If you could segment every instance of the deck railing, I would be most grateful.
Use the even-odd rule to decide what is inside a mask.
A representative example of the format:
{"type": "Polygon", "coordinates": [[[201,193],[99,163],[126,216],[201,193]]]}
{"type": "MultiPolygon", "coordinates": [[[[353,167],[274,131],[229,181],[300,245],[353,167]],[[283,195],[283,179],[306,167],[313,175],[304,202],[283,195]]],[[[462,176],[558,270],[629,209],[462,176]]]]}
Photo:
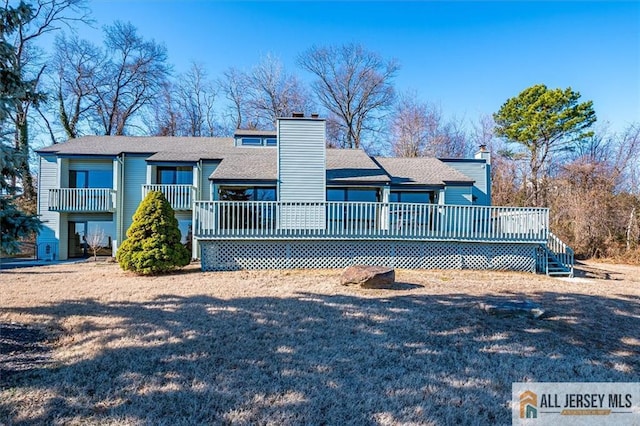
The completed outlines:
{"type": "Polygon", "coordinates": [[[115,191],[109,188],[58,188],[49,190],[49,210],[53,211],[68,212],[110,212],[114,211],[115,205],[114,199],[115,191]]]}
{"type": "MultiPolygon", "coordinates": [[[[573,276],[574,268],[574,253],[572,249],[558,237],[549,231],[549,237],[546,246],[547,249],[550,253],[560,265],[569,271],[571,276],[573,276]]],[[[549,272],[547,268],[546,272],[549,272]]],[[[548,264],[546,266],[548,269],[548,264]]]]}
{"type": "Polygon", "coordinates": [[[142,197],[144,198],[150,191],[159,191],[163,193],[174,210],[191,210],[193,205],[195,189],[193,185],[173,184],[151,184],[142,186],[142,197]]]}
{"type": "Polygon", "coordinates": [[[548,235],[548,208],[491,207],[398,203],[340,202],[308,203],[274,202],[199,201],[194,203],[194,234],[199,239],[395,239],[481,241],[546,242],[548,235]]]}

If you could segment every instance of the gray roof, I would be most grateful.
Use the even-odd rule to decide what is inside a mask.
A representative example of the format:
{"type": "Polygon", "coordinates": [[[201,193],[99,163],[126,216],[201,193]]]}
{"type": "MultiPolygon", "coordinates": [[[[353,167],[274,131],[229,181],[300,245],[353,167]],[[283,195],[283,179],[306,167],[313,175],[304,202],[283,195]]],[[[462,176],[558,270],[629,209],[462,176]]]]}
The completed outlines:
{"type": "Polygon", "coordinates": [[[151,160],[158,161],[197,161],[201,159],[218,159],[233,149],[233,138],[191,137],[142,137],[120,136],[86,136],[37,150],[41,153],[55,153],[59,155],[83,155],[114,156],[124,153],[143,153],[154,154],[151,160]]]}
{"type": "Polygon", "coordinates": [[[391,182],[395,185],[443,185],[446,183],[467,183],[471,184],[475,181],[470,178],[435,158],[424,157],[416,158],[397,158],[375,157],[375,159],[387,172],[391,177],[391,182]]]}
{"type": "Polygon", "coordinates": [[[277,130],[266,130],[244,129],[236,129],[234,133],[234,137],[243,136],[256,136],[273,137],[277,137],[277,130]]]}
{"type": "Polygon", "coordinates": [[[247,180],[251,181],[260,180],[277,180],[277,149],[273,147],[267,147],[263,148],[237,148],[232,152],[226,154],[221,162],[209,177],[209,179],[216,180],[247,180]]]}
{"type": "MultiPolygon", "coordinates": [[[[250,181],[261,180],[277,180],[277,148],[242,148],[238,147],[233,152],[227,153],[221,163],[209,177],[213,180],[246,180],[250,181]]],[[[327,149],[327,179],[329,183],[351,182],[376,183],[383,183],[391,181],[384,171],[379,168],[363,150],[327,149]]]]}
{"type": "MultiPolygon", "coordinates": [[[[266,181],[277,181],[277,149],[273,147],[251,148],[235,147],[233,138],[191,137],[142,137],[120,136],[86,136],[37,150],[43,154],[50,153],[60,155],[116,156],[122,153],[133,154],[149,154],[147,161],[185,162],[196,162],[200,160],[221,160],[220,164],[208,178],[215,180],[266,181]]],[[[327,184],[336,184],[354,182],[376,185],[390,183],[400,185],[443,185],[447,183],[473,183],[473,180],[437,159],[433,158],[389,158],[377,157],[373,159],[360,149],[326,149],[327,184]]]]}
{"type": "Polygon", "coordinates": [[[327,173],[327,181],[335,183],[354,181],[366,183],[385,183],[390,182],[389,176],[363,151],[359,149],[327,149],[326,163],[327,173]]]}

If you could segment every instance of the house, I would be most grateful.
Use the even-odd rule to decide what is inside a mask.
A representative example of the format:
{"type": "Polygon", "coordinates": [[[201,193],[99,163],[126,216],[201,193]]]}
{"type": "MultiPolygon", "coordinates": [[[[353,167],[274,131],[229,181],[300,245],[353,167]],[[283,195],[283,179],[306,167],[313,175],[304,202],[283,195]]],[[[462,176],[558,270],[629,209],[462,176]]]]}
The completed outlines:
{"type": "Polygon", "coordinates": [[[149,191],[162,191],[175,210],[184,243],[192,246],[193,257],[201,259],[203,270],[326,267],[341,267],[355,263],[371,263],[410,268],[445,268],[504,269],[531,271],[571,272],[570,249],[554,239],[548,228],[548,209],[539,208],[491,207],[490,154],[482,148],[473,159],[397,158],[372,157],[358,149],[326,149],[325,121],[317,116],[279,118],[276,131],[238,130],[233,138],[87,136],[38,150],[40,164],[38,212],[45,225],[38,238],[39,257],[63,259],[86,256],[87,240],[103,234],[103,253],[115,254],[119,243],[123,241],[137,206],[149,191]]]}

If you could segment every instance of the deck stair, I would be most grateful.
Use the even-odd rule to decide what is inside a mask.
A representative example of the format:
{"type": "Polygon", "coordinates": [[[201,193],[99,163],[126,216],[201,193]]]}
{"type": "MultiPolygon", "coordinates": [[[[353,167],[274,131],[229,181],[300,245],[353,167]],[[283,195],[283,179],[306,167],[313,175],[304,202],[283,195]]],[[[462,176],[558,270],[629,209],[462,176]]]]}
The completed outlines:
{"type": "Polygon", "coordinates": [[[563,242],[553,233],[549,232],[549,237],[546,244],[541,244],[539,249],[538,258],[537,272],[544,273],[549,276],[558,277],[573,277],[574,271],[574,254],[572,249],[563,242]]]}

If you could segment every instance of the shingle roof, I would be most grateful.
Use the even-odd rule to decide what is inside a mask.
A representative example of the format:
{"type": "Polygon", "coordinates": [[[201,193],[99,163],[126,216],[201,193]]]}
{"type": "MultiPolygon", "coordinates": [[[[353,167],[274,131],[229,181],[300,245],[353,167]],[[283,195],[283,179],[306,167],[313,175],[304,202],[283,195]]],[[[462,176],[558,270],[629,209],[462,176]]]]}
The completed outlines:
{"type": "Polygon", "coordinates": [[[214,171],[209,177],[209,179],[216,180],[271,180],[275,181],[277,178],[277,149],[266,147],[264,148],[236,148],[234,152],[226,153],[224,158],[214,171]]]}
{"type": "Polygon", "coordinates": [[[446,183],[473,183],[474,180],[447,165],[441,161],[435,158],[422,157],[418,158],[397,158],[375,157],[375,159],[387,172],[391,177],[392,184],[409,185],[443,185],[446,183]]]}
{"type": "Polygon", "coordinates": [[[171,153],[162,158],[171,157],[171,161],[197,161],[201,159],[213,159],[220,158],[224,153],[233,149],[233,138],[213,138],[205,137],[201,138],[185,137],[142,137],[120,136],[85,136],[38,150],[39,153],[55,153],[61,155],[96,155],[115,156],[123,153],[147,153],[152,154],[171,153]],[[183,159],[178,160],[178,155],[183,159]]]}
{"type": "Polygon", "coordinates": [[[277,135],[277,131],[275,130],[265,130],[243,129],[236,129],[234,133],[235,138],[236,137],[241,136],[255,136],[276,137],[277,135]]]}
{"type": "MultiPolygon", "coordinates": [[[[213,180],[277,180],[277,148],[241,148],[237,147],[233,152],[227,153],[221,163],[209,177],[213,180]]],[[[353,181],[371,183],[382,183],[390,181],[389,177],[362,150],[327,149],[327,181],[336,183],[353,181]]]]}
{"type": "Polygon", "coordinates": [[[327,173],[327,181],[337,183],[350,181],[354,181],[372,183],[385,183],[390,181],[389,176],[363,151],[359,149],[327,149],[326,163],[327,173]]]}
{"type": "MultiPolygon", "coordinates": [[[[252,148],[234,147],[234,138],[184,137],[142,137],[120,136],[87,136],[38,150],[39,153],[54,153],[60,155],[91,155],[114,156],[124,153],[134,154],[139,153],[150,154],[149,161],[195,162],[202,159],[221,160],[219,165],[209,178],[216,180],[266,180],[275,181],[277,177],[277,149],[272,147],[252,148]]],[[[327,182],[335,184],[353,182],[377,184],[390,183],[404,185],[443,185],[447,183],[473,183],[473,180],[435,158],[389,158],[377,157],[373,159],[362,150],[352,149],[327,149],[326,161],[327,175],[327,182]]]]}

